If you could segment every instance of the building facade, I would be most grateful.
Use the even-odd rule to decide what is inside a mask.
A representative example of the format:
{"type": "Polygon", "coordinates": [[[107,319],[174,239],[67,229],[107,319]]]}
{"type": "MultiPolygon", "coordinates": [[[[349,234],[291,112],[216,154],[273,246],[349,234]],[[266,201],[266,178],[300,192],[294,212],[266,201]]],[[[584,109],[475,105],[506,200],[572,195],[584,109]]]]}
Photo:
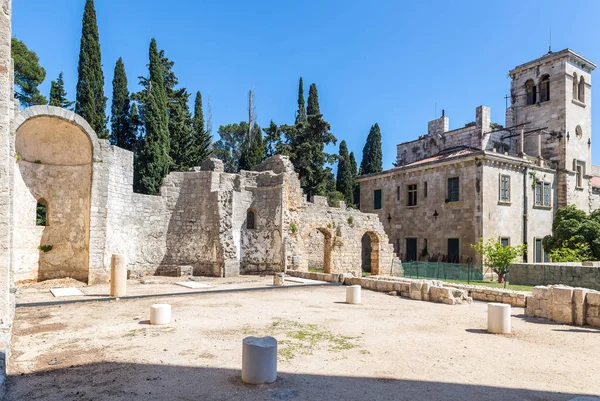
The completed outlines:
{"type": "Polygon", "coordinates": [[[507,244],[528,244],[528,251],[524,258],[525,262],[542,262],[547,260],[541,240],[551,233],[554,214],[559,207],[572,204],[587,212],[598,208],[600,187],[599,169],[591,164],[591,73],[597,66],[568,48],[518,66],[509,72],[511,79],[511,105],[506,111],[505,127],[491,122],[489,107],[477,106],[474,121],[459,129],[449,131],[449,120],[445,113],[438,119],[429,122],[427,134],[415,140],[397,145],[397,167],[378,173],[359,177],[361,210],[378,214],[395,249],[403,261],[430,259],[464,262],[477,260],[476,251],[470,247],[481,239],[500,238],[507,244]]]}

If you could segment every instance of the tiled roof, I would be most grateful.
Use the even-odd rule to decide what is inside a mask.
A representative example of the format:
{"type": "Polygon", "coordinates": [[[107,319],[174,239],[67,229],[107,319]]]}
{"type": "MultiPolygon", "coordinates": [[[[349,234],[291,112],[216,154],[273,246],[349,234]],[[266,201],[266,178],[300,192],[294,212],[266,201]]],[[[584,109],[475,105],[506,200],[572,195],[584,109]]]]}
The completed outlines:
{"type": "Polygon", "coordinates": [[[600,177],[592,177],[591,182],[592,186],[595,187],[600,187],[600,177]]]}

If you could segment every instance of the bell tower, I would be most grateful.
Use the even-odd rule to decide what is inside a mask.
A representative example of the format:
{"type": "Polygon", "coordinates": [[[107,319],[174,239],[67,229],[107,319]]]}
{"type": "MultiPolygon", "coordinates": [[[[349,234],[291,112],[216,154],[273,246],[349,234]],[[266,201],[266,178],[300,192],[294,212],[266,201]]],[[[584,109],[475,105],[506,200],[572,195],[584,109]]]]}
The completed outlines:
{"type": "Polygon", "coordinates": [[[570,49],[565,49],[558,52],[551,52],[539,58],[516,67],[508,73],[511,78],[511,104],[506,113],[506,126],[516,127],[516,132],[522,133],[518,140],[518,149],[522,149],[523,158],[540,158],[551,162],[558,172],[558,182],[555,183],[558,207],[574,204],[581,209],[589,211],[589,194],[590,196],[592,128],[591,121],[591,91],[592,87],[591,74],[596,65],[570,49]]]}

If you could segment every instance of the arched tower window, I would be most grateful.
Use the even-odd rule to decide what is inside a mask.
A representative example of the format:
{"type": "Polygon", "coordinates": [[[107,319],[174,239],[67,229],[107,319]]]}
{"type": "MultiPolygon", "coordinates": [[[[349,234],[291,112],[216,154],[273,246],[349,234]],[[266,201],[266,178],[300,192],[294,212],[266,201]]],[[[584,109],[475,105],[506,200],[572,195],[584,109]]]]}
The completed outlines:
{"type": "Polygon", "coordinates": [[[255,211],[250,209],[250,210],[247,211],[246,228],[249,229],[256,229],[256,221],[255,211]]]}
{"type": "Polygon", "coordinates": [[[585,102],[585,83],[584,78],[582,75],[580,78],[578,89],[578,100],[582,102],[585,102]]]}
{"type": "Polygon", "coordinates": [[[47,208],[46,203],[44,200],[40,200],[37,202],[36,211],[36,225],[39,226],[47,226],[47,208]]]}
{"type": "Polygon", "coordinates": [[[540,83],[540,102],[545,102],[550,100],[550,84],[549,75],[544,75],[541,80],[540,83]]]}
{"type": "Polygon", "coordinates": [[[574,72],[573,75],[573,95],[573,99],[579,99],[578,92],[578,78],[577,73],[574,72]]]}
{"type": "Polygon", "coordinates": [[[528,105],[532,105],[536,103],[536,85],[535,87],[534,82],[532,79],[528,79],[525,84],[526,92],[526,104],[528,105]]]}

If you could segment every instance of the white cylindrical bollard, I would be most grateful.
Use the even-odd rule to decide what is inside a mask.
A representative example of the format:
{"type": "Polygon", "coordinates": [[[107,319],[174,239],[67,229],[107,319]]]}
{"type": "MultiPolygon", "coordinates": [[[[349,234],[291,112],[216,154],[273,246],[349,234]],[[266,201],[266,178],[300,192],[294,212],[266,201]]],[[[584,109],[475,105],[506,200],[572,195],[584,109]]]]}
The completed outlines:
{"type": "Polygon", "coordinates": [[[359,285],[351,285],[346,287],[346,303],[353,304],[360,304],[361,302],[361,286],[359,285]]]}
{"type": "Polygon", "coordinates": [[[121,254],[113,254],[111,260],[111,272],[110,295],[113,297],[122,297],[126,296],[127,275],[128,259],[127,255],[121,254]]]}
{"type": "Polygon", "coordinates": [[[171,306],[168,304],[152,304],[150,311],[150,324],[157,325],[169,324],[171,321],[171,306]]]}
{"type": "Polygon", "coordinates": [[[488,303],[488,332],[495,334],[507,334],[511,333],[511,306],[507,304],[497,303],[488,303]]]}
{"type": "Polygon", "coordinates": [[[273,277],[273,286],[282,286],[284,285],[285,277],[285,273],[275,273],[275,274],[273,277]]]}
{"type": "Polygon", "coordinates": [[[277,340],[272,337],[251,337],[243,338],[242,363],[242,381],[249,384],[256,384],[273,383],[277,377],[277,340]]]}

